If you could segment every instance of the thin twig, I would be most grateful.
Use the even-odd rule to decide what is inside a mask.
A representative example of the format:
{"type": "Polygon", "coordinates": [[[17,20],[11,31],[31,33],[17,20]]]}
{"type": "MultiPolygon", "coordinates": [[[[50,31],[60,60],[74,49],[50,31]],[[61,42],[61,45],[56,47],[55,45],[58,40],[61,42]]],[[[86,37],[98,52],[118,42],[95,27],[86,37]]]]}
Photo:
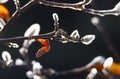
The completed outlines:
{"type": "Polygon", "coordinates": [[[21,40],[30,39],[38,39],[39,38],[48,39],[52,38],[55,34],[54,30],[53,32],[48,33],[44,34],[41,34],[37,36],[32,36],[31,38],[29,37],[20,36],[16,37],[8,38],[0,38],[0,42],[8,42],[21,40]]]}

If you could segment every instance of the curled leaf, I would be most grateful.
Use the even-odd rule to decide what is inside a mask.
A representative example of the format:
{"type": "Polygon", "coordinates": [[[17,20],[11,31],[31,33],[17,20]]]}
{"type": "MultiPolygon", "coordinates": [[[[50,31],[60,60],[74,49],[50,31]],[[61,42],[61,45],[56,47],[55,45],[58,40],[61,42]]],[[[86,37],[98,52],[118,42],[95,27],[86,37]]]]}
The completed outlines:
{"type": "Polygon", "coordinates": [[[86,35],[81,38],[81,42],[86,45],[88,45],[93,42],[94,38],[95,40],[95,35],[86,35]]]}
{"type": "Polygon", "coordinates": [[[38,58],[44,54],[49,52],[50,48],[50,45],[49,40],[43,39],[36,39],[36,41],[37,41],[43,45],[43,47],[38,50],[36,54],[36,58],[38,58]]]}
{"type": "Polygon", "coordinates": [[[9,10],[2,4],[0,4],[0,18],[2,18],[6,20],[7,21],[9,21],[10,17],[9,14],[9,10]]]}
{"type": "Polygon", "coordinates": [[[45,51],[41,49],[39,49],[35,55],[36,58],[38,58],[45,54],[45,51]]]}

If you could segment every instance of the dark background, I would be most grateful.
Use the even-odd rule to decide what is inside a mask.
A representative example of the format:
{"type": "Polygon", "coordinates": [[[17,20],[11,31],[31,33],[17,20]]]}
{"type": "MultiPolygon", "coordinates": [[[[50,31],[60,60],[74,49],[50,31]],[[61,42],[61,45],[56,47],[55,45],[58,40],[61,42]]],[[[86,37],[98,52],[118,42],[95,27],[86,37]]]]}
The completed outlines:
{"type": "MultiPolygon", "coordinates": [[[[49,7],[42,5],[34,5],[34,6],[22,13],[16,20],[7,30],[4,37],[9,37],[22,36],[25,34],[24,33],[29,26],[35,23],[39,23],[41,25],[41,29],[40,34],[41,34],[53,31],[54,26],[53,22],[54,23],[52,16],[53,13],[57,13],[59,16],[59,18],[60,28],[64,29],[69,34],[73,31],[77,29],[79,32],[81,37],[87,34],[94,34],[96,35],[96,39],[94,40],[92,44],[88,45],[87,46],[80,43],[70,43],[64,44],[54,41],[50,41],[51,45],[51,49],[49,53],[45,55],[40,58],[36,59],[35,56],[36,51],[42,46],[36,42],[31,45],[29,49],[29,52],[30,60],[34,60],[38,61],[42,64],[44,68],[52,68],[58,71],[68,70],[71,69],[83,66],[90,62],[94,57],[101,55],[107,57],[111,56],[114,57],[112,52],[108,51],[107,47],[99,32],[94,25],[92,25],[90,21],[92,17],[96,16],[97,15],[94,15],[79,11],[76,11],[68,9],[64,9],[49,7]]],[[[120,39],[119,35],[120,31],[119,32],[120,26],[120,17],[118,16],[106,16],[102,17],[98,16],[96,17],[99,17],[101,21],[101,23],[108,34],[116,49],[119,51],[120,47],[120,39]]],[[[27,79],[25,72],[28,71],[24,68],[16,68],[18,69],[13,68],[9,69],[10,68],[6,69],[0,69],[0,79],[27,79]]],[[[93,2],[88,6],[89,8],[100,9],[100,10],[105,9],[110,9],[114,7],[119,1],[120,0],[93,0],[93,2]]],[[[4,51],[5,50],[9,51],[11,54],[13,59],[19,58],[21,57],[19,53],[18,54],[18,49],[13,49],[6,47],[8,46],[1,45],[0,52],[4,51]]],[[[71,76],[71,75],[63,77],[54,77],[57,79],[83,79],[87,76],[83,73],[79,75],[75,75],[71,76]]],[[[10,11],[10,16],[15,10],[15,6],[12,0],[9,1],[9,2],[5,4],[9,9],[10,11]]],[[[63,2],[74,3],[79,1],[81,0],[50,0],[52,1],[63,2]]],[[[30,0],[20,0],[21,4],[21,6],[28,2],[30,0]]],[[[22,47],[22,42],[24,41],[18,41],[18,42],[22,47]]]]}

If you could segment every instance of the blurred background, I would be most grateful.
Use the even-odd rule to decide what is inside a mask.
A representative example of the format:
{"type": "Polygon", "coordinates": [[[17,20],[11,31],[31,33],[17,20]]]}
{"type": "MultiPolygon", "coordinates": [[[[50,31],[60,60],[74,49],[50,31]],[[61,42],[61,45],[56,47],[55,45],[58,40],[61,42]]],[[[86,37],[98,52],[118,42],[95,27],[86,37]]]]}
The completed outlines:
{"type": "MultiPolygon", "coordinates": [[[[120,35],[119,37],[120,30],[119,32],[120,26],[120,16],[106,16],[102,17],[94,15],[79,11],[76,11],[68,9],[63,9],[51,7],[46,6],[37,4],[33,6],[24,12],[17,18],[15,22],[11,24],[11,25],[6,31],[4,37],[6,38],[10,37],[23,36],[27,28],[31,25],[35,23],[39,23],[41,27],[40,35],[41,34],[47,33],[53,31],[54,27],[54,22],[52,16],[53,13],[57,13],[59,16],[59,20],[60,28],[64,29],[69,35],[75,30],[77,29],[78,30],[81,37],[88,34],[94,34],[96,35],[96,39],[89,45],[85,45],[81,43],[65,43],[65,44],[58,42],[54,41],[50,41],[51,45],[51,49],[49,53],[45,55],[40,58],[35,58],[35,54],[37,51],[42,45],[36,42],[33,43],[29,48],[29,54],[30,60],[34,60],[38,61],[42,64],[44,68],[52,68],[58,71],[69,70],[74,68],[81,67],[85,65],[91,61],[95,57],[100,55],[106,57],[110,57],[110,56],[114,57],[115,61],[118,61],[111,51],[107,50],[107,46],[104,41],[101,35],[95,26],[90,21],[92,17],[97,17],[101,20],[101,24],[104,28],[107,33],[108,34],[111,41],[114,45],[117,50],[120,51],[120,35]]],[[[6,69],[0,69],[0,78],[3,79],[28,79],[25,74],[26,70],[26,68],[16,68],[18,69],[12,68],[8,68],[6,69]]],[[[114,7],[119,1],[120,0],[93,0],[91,4],[86,7],[96,9],[102,10],[105,9],[110,9],[114,7]]],[[[8,48],[7,46],[1,45],[0,46],[0,52],[5,51],[5,50],[10,52],[12,56],[13,59],[20,58],[21,58],[18,49],[8,48]]],[[[82,73],[78,75],[71,75],[65,76],[53,77],[50,79],[85,79],[86,75],[86,73],[82,73]]],[[[5,2],[6,7],[10,10],[10,15],[12,15],[15,11],[15,6],[13,1],[9,0],[6,4],[5,2]]],[[[51,0],[50,1],[62,2],[71,3],[75,3],[83,0],[51,0]]],[[[30,0],[20,0],[21,6],[22,6],[28,2],[30,0]]],[[[21,47],[23,41],[18,41],[18,43],[21,47]]]]}

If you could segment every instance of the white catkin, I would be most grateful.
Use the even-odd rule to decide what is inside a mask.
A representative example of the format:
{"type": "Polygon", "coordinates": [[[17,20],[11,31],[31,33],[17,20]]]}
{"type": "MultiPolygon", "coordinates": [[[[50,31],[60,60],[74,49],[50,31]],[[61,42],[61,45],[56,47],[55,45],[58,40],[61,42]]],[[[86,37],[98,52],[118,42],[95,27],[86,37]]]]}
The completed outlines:
{"type": "Polygon", "coordinates": [[[70,35],[70,37],[77,38],[75,39],[80,39],[80,36],[78,30],[74,30],[70,35]]]}
{"type": "Polygon", "coordinates": [[[3,51],[2,54],[2,58],[4,61],[8,61],[11,60],[11,56],[9,52],[7,51],[3,51]]]}
{"type": "Polygon", "coordinates": [[[105,61],[103,65],[103,66],[105,69],[109,69],[111,66],[113,62],[113,58],[112,57],[108,57],[105,61]]]}
{"type": "Polygon", "coordinates": [[[18,59],[15,60],[15,65],[20,66],[24,65],[24,61],[23,60],[18,58],[18,59]]]}
{"type": "Polygon", "coordinates": [[[98,17],[95,17],[91,18],[91,22],[93,25],[97,25],[101,22],[100,21],[98,17]]]}
{"type": "Polygon", "coordinates": [[[58,17],[57,13],[53,13],[53,20],[55,21],[59,21],[59,17],[58,17]]]}
{"type": "Polygon", "coordinates": [[[31,77],[32,79],[34,75],[32,71],[27,71],[26,74],[27,77],[31,79],[31,77]]]}
{"type": "Polygon", "coordinates": [[[86,35],[81,38],[81,42],[86,45],[88,45],[92,43],[95,38],[95,35],[86,35]]]}

